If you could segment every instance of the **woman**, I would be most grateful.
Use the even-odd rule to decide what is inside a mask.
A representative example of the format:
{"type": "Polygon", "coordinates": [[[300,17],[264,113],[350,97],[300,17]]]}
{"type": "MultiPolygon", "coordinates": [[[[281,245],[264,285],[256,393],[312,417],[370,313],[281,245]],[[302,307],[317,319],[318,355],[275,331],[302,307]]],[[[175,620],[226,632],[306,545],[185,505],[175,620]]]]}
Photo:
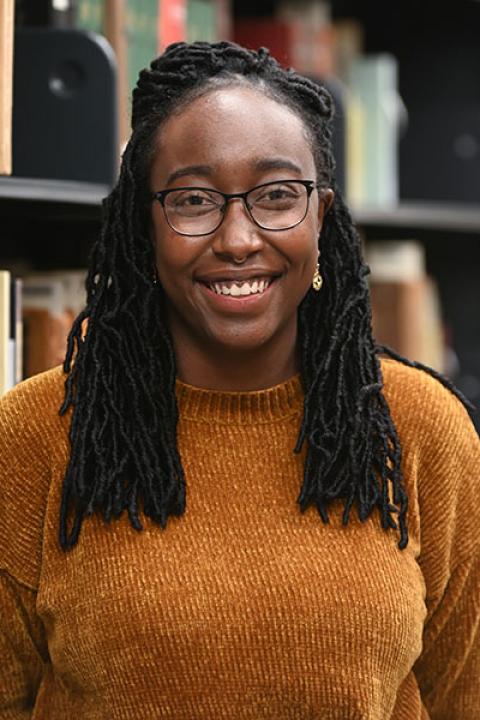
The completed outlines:
{"type": "Polygon", "coordinates": [[[480,581],[479,440],[455,393],[424,370],[379,357],[371,333],[369,299],[358,239],[334,182],[330,124],[333,110],[327,92],[292,71],[282,70],[264,49],[254,53],[229,43],[174,44],[141,75],[133,97],[133,132],[123,158],[120,178],[106,204],[102,235],[94,249],[87,284],[88,304],[72,328],[65,366],[24,382],[3,399],[0,525],[1,609],[0,718],[182,718],[462,719],[480,717],[480,581]],[[65,371],[68,375],[62,413],[59,417],[65,371]]]}

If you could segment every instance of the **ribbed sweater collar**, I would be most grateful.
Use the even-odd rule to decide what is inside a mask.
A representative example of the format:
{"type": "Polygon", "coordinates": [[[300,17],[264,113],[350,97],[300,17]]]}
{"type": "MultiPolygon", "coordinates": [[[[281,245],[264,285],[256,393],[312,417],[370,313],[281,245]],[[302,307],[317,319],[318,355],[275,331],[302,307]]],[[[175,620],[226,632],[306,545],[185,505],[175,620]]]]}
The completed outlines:
{"type": "Polygon", "coordinates": [[[299,374],[283,383],[264,390],[239,392],[211,390],[198,388],[177,380],[176,385],[177,400],[180,416],[184,419],[225,424],[244,424],[272,422],[283,419],[301,412],[303,407],[303,391],[299,374]]]}

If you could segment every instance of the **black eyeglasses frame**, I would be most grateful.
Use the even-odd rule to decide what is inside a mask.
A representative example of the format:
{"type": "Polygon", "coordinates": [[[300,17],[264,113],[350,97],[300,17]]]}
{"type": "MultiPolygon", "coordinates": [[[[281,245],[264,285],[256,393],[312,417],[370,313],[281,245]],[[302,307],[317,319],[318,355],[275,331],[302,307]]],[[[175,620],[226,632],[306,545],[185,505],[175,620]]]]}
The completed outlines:
{"type": "Polygon", "coordinates": [[[185,186],[156,191],[151,194],[151,200],[156,200],[161,204],[167,224],[176,233],[182,236],[189,237],[200,237],[209,235],[217,231],[223,222],[225,215],[228,202],[233,199],[242,199],[249,216],[254,224],[264,230],[271,232],[281,232],[292,229],[302,223],[307,215],[309,207],[310,198],[313,190],[320,187],[316,182],[311,180],[291,179],[282,179],[264,183],[257,185],[245,192],[237,193],[225,193],[216,189],[199,186],[185,186]],[[281,183],[293,183],[303,185],[307,191],[307,200],[305,212],[303,216],[300,220],[289,226],[284,228],[269,228],[262,225],[253,217],[250,206],[247,202],[247,196],[255,190],[271,185],[283,184],[281,183]],[[224,204],[221,210],[222,215],[220,221],[213,229],[208,232],[198,233],[185,233],[178,230],[170,223],[165,206],[165,200],[169,193],[185,190],[200,190],[214,192],[220,195],[224,198],[224,204]]]}

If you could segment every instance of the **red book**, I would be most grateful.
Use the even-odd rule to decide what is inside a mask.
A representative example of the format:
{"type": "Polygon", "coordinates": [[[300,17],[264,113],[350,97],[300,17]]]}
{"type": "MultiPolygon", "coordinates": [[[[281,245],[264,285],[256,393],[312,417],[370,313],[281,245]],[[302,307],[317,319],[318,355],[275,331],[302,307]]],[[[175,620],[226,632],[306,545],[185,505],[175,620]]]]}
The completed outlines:
{"type": "Polygon", "coordinates": [[[158,45],[161,52],[169,45],[175,42],[182,41],[186,39],[187,13],[187,0],[163,0],[159,3],[158,24],[158,45]]]}
{"type": "Polygon", "coordinates": [[[260,47],[264,46],[268,48],[273,56],[284,66],[289,66],[294,64],[293,52],[298,42],[298,37],[302,30],[301,26],[296,23],[274,20],[267,18],[249,18],[234,21],[234,41],[248,48],[256,50],[260,47]]]}
{"type": "Polygon", "coordinates": [[[293,67],[301,73],[321,77],[327,77],[332,73],[333,65],[333,34],[331,25],[327,24],[316,27],[312,27],[300,19],[278,20],[272,20],[268,18],[248,18],[239,20],[234,23],[234,40],[241,45],[255,50],[262,46],[267,47],[275,58],[285,67],[293,67]]]}

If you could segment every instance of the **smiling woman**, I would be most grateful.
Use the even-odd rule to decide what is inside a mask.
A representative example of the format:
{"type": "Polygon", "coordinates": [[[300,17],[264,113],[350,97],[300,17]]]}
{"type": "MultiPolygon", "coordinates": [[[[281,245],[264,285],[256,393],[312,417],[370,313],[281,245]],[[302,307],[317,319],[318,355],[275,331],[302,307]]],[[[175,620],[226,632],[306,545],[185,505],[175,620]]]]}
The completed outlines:
{"type": "Polygon", "coordinates": [[[132,135],[124,154],[119,181],[106,202],[103,229],[92,254],[86,307],[72,326],[65,366],[31,379],[3,398],[0,408],[0,719],[176,719],[477,720],[480,715],[480,572],[479,443],[460,396],[445,378],[374,343],[366,273],[356,232],[335,182],[331,140],[332,101],[325,89],[278,65],[264,48],[256,52],[225,42],[172,45],[141,74],[133,98],[132,135]]]}
{"type": "Polygon", "coordinates": [[[156,203],[152,209],[152,230],[159,279],[166,296],[165,308],[177,362],[177,377],[196,386],[227,390],[253,390],[271,387],[291,377],[296,373],[297,310],[312,281],[318,256],[318,238],[325,210],[331,204],[332,190],[325,188],[315,194],[316,170],[312,149],[300,117],[258,89],[232,83],[227,88],[211,89],[168,118],[157,131],[155,155],[150,170],[150,187],[157,189],[155,197],[164,198],[163,208],[156,203]],[[254,383],[251,377],[252,362],[257,368],[254,383]],[[193,190],[180,190],[187,180],[193,190]],[[257,292],[250,289],[256,280],[257,292]]]}

